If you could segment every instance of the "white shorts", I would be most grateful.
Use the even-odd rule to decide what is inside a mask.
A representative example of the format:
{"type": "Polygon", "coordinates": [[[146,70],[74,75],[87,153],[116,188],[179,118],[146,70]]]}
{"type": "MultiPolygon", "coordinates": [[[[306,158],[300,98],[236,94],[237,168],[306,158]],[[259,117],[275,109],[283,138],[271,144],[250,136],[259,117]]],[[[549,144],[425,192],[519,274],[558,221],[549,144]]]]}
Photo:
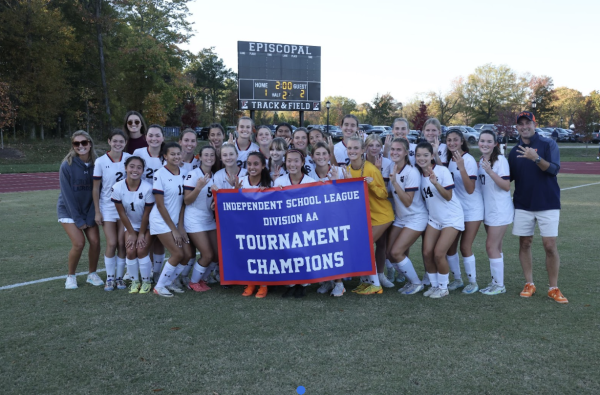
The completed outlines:
{"type": "Polygon", "coordinates": [[[104,221],[107,222],[116,222],[121,219],[120,218],[116,209],[115,205],[113,203],[109,204],[100,204],[100,210],[104,221]]]}
{"type": "Polygon", "coordinates": [[[511,234],[518,236],[533,236],[534,234],[535,223],[537,222],[542,237],[557,237],[559,224],[560,210],[528,211],[519,209],[515,209],[513,230],[511,234]]]}
{"type": "Polygon", "coordinates": [[[428,218],[423,216],[413,216],[415,215],[404,218],[396,218],[393,223],[393,226],[399,228],[408,228],[415,231],[421,232],[425,230],[427,226],[428,222],[428,218]]]}
{"type": "Polygon", "coordinates": [[[73,223],[73,224],[75,223],[73,219],[69,218],[60,218],[59,217],[58,222],[63,223],[73,223]]]}
{"type": "Polygon", "coordinates": [[[463,207],[464,218],[464,222],[468,222],[481,221],[484,219],[484,210],[483,206],[475,208],[470,208],[466,211],[463,207]]]}
{"type": "Polygon", "coordinates": [[[187,222],[184,223],[184,226],[186,233],[196,233],[214,230],[216,229],[216,223],[214,220],[210,222],[195,222],[191,223],[187,222]]]}
{"type": "Polygon", "coordinates": [[[484,224],[487,226],[503,226],[511,224],[513,221],[514,216],[514,212],[507,212],[506,214],[502,216],[498,215],[489,215],[485,217],[484,218],[484,224]]]}
{"type": "Polygon", "coordinates": [[[464,222],[449,223],[441,223],[436,221],[429,217],[428,224],[429,225],[435,229],[440,230],[450,227],[454,228],[460,231],[464,231],[464,222]]]}
{"type": "MultiPolygon", "coordinates": [[[[157,235],[167,233],[171,233],[171,230],[167,224],[163,222],[161,223],[155,223],[153,222],[149,224],[150,230],[150,234],[153,235],[157,235]]],[[[175,227],[178,227],[178,222],[174,222],[175,227]]]]}

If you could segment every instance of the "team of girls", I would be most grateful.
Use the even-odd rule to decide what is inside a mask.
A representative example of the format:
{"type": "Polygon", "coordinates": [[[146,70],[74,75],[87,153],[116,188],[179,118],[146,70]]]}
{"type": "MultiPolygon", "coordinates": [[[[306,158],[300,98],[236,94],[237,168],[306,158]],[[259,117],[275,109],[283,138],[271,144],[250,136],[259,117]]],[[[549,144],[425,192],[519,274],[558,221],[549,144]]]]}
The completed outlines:
{"type": "MultiPolygon", "coordinates": [[[[238,121],[236,138],[232,133],[224,144],[226,134],[220,124],[211,124],[208,143],[196,156],[196,133],[190,128],[182,132],[179,142],[165,144],[162,127],[152,124],[146,130],[142,115],[129,113],[126,118],[128,133],[114,131],[109,138],[110,151],[95,161],[92,197],[93,223],[73,232],[68,225],[69,215],[58,214],[73,243],[73,263],[69,259],[69,272],[79,258],[77,251],[85,234],[91,244],[96,243],[97,225],[102,225],[107,241],[105,256],[107,275],[106,290],[125,289],[124,269],[131,273],[131,293],[149,292],[153,266],[156,295],[167,296],[182,292],[185,287],[200,292],[210,289],[205,281],[218,262],[213,193],[224,188],[258,188],[281,187],[344,178],[364,178],[368,186],[373,239],[376,244],[377,275],[363,277],[355,292],[368,295],[382,293],[382,288],[395,286],[384,274],[385,270],[396,272],[408,281],[399,292],[409,295],[423,291],[425,285],[432,285],[423,295],[438,298],[448,295],[448,291],[464,287],[463,293],[470,294],[479,290],[472,244],[483,220],[487,234],[486,248],[493,280],[481,292],[491,295],[504,293],[502,240],[507,227],[511,222],[508,166],[498,147],[493,132],[483,132],[478,145],[482,154],[479,165],[469,153],[469,148],[461,132],[449,132],[444,145],[440,143],[441,125],[434,117],[424,123],[423,132],[426,142],[414,145],[405,140],[410,126],[405,118],[396,119],[393,124],[393,136],[383,142],[374,134],[365,139],[358,132],[358,119],[352,115],[345,116],[341,123],[343,140],[335,145],[318,130],[309,131],[283,124],[278,127],[274,139],[269,127],[259,126],[255,133],[252,118],[242,117],[238,121]],[[420,280],[409,257],[409,250],[419,237],[423,237],[422,250],[425,276],[420,280]],[[124,152],[136,126],[143,131],[147,146],[134,151],[134,157],[124,152]],[[469,285],[463,285],[458,253],[460,249],[469,285]],[[169,250],[171,257],[163,267],[164,247],[169,250]],[[200,250],[200,259],[195,262],[195,249],[200,250]],[[150,259],[150,250],[154,253],[154,265],[150,259]],[[449,281],[450,270],[455,278],[449,281]]],[[[91,137],[74,134],[70,158],[80,160],[87,168],[95,154],[91,154],[91,137]]],[[[319,292],[339,296],[345,292],[342,279],[320,285],[319,292]]],[[[305,296],[305,286],[296,286],[289,289],[284,296],[305,296]]],[[[94,260],[90,258],[90,282],[99,284],[95,270],[94,260]]],[[[253,295],[256,286],[246,286],[244,296],[253,295]]],[[[267,287],[261,286],[256,297],[267,296],[267,287]]]]}

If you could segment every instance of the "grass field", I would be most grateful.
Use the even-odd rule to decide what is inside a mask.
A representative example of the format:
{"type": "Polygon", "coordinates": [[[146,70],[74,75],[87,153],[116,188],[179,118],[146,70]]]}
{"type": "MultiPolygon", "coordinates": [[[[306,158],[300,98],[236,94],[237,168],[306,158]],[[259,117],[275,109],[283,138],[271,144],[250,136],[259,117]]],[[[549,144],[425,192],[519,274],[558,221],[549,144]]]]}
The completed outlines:
{"type": "MultiPolygon", "coordinates": [[[[598,278],[597,230],[600,219],[597,202],[600,184],[563,191],[559,246],[562,262],[559,286],[571,303],[562,306],[546,297],[547,281],[540,237],[534,241],[534,276],[539,292],[529,301],[518,296],[524,282],[518,260],[517,239],[508,232],[504,246],[507,294],[491,297],[480,294],[469,296],[456,292],[439,301],[417,295],[405,297],[387,288],[382,295],[359,296],[349,292],[357,283],[346,284],[348,293],[340,299],[316,294],[316,286],[310,286],[308,296],[301,300],[282,299],[278,290],[263,300],[241,297],[241,286],[198,294],[190,292],[167,299],[151,295],[130,295],[125,291],[105,292],[100,288],[84,285],[84,277],[79,277],[79,290],[66,291],[63,279],[0,291],[0,382],[3,394],[91,394],[116,393],[143,394],[296,394],[297,386],[306,386],[306,394],[323,394],[488,393],[599,393],[600,284],[598,278]]],[[[66,256],[71,244],[56,220],[55,208],[58,191],[0,194],[0,243],[0,286],[66,274],[66,256]]],[[[481,230],[475,245],[480,286],[491,279],[484,248],[485,233],[481,230]]],[[[600,182],[600,176],[560,175],[561,188],[600,182]]],[[[420,274],[422,267],[418,245],[413,248],[413,261],[420,274]]],[[[83,257],[78,270],[85,271],[88,261],[83,257]]]]}
{"type": "MultiPolygon", "coordinates": [[[[66,139],[48,139],[43,141],[21,140],[15,141],[11,139],[5,143],[5,148],[10,151],[11,155],[5,154],[0,149],[0,173],[15,173],[48,172],[58,171],[62,160],[68,151],[70,142],[66,139]],[[15,157],[14,155],[16,149],[21,156],[15,157]]],[[[565,162],[570,161],[595,161],[598,151],[598,145],[589,144],[587,150],[583,144],[571,143],[562,143],[558,146],[566,149],[561,149],[561,160],[565,162]]],[[[99,153],[104,152],[109,149],[108,144],[102,141],[96,141],[96,145],[99,153]]],[[[474,147],[471,153],[478,159],[480,155],[478,149],[474,147]]],[[[199,141],[199,146],[206,143],[202,141],[199,141]]]]}

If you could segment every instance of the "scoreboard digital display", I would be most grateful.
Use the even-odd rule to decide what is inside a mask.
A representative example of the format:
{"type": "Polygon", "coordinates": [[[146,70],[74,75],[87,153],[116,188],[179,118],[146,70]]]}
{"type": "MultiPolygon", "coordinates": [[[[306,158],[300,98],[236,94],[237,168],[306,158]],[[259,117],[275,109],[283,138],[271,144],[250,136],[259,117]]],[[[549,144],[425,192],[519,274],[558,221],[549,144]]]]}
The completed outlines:
{"type": "Polygon", "coordinates": [[[290,111],[320,111],[321,55],[321,47],[316,46],[238,41],[238,96],[239,110],[290,111]]]}

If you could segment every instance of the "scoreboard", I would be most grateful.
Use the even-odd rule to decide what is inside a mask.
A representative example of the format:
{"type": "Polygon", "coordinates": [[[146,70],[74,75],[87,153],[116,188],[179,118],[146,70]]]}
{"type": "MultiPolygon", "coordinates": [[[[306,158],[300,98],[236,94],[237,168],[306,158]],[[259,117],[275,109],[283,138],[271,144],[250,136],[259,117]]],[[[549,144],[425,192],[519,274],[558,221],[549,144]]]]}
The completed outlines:
{"type": "Polygon", "coordinates": [[[315,46],[238,41],[238,109],[245,110],[284,111],[320,111],[321,47],[315,46]]]}

